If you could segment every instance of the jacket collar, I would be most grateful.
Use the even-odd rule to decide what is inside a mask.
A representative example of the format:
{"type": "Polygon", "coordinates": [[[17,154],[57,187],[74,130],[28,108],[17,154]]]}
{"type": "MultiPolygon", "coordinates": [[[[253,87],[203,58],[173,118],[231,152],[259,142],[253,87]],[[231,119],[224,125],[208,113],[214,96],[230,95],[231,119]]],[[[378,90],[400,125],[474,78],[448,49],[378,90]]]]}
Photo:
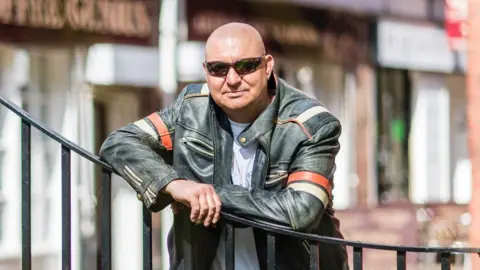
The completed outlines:
{"type": "MultiPolygon", "coordinates": [[[[276,94],[272,101],[256,120],[241,133],[239,134],[238,139],[238,143],[243,146],[247,146],[251,143],[257,140],[273,128],[274,124],[278,117],[278,113],[280,105],[281,93],[282,84],[279,81],[277,88],[276,94]]],[[[269,139],[268,141],[263,141],[269,146],[269,139]]]]}
{"type": "MultiPolygon", "coordinates": [[[[250,125],[241,133],[239,135],[237,139],[239,144],[246,147],[251,143],[255,141],[260,140],[264,146],[269,148],[270,142],[269,136],[261,137],[273,128],[275,124],[277,119],[280,106],[280,102],[285,91],[285,82],[281,79],[277,77],[272,76],[272,79],[270,79],[268,84],[270,88],[276,85],[276,89],[268,89],[271,90],[275,90],[275,96],[272,101],[267,107],[254,122],[250,125]],[[273,82],[276,78],[277,83],[273,82]]],[[[220,118],[220,124],[222,128],[230,132],[230,125],[226,116],[222,111],[220,118]]],[[[217,112],[222,110],[215,104],[212,104],[216,109],[217,112]]],[[[214,103],[213,98],[210,102],[214,103]]]]}

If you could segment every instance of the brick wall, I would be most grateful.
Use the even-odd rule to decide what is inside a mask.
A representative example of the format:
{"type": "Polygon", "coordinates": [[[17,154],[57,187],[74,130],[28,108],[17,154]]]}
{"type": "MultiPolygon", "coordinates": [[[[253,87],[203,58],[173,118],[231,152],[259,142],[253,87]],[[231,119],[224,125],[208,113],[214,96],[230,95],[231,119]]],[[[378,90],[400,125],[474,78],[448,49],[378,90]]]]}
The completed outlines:
{"type": "MultiPolygon", "coordinates": [[[[470,209],[473,218],[470,233],[470,245],[480,247],[480,230],[477,229],[480,227],[480,0],[469,0],[469,12],[468,47],[468,64],[467,87],[467,97],[468,101],[467,108],[468,125],[469,133],[469,152],[472,164],[473,176],[473,195],[470,205],[470,209]]],[[[473,269],[480,269],[480,258],[477,256],[473,256],[473,269]]]]}
{"type": "MultiPolygon", "coordinates": [[[[335,211],[340,221],[340,227],[345,239],[373,243],[392,245],[429,246],[435,242],[444,247],[450,247],[455,242],[466,242],[468,228],[459,224],[460,217],[467,211],[468,206],[451,204],[418,206],[409,204],[403,205],[387,205],[374,208],[359,208],[352,210],[335,211]],[[426,219],[421,223],[417,218],[426,219]]],[[[396,262],[396,252],[365,249],[363,260],[364,269],[375,270],[391,269],[396,262]]],[[[436,253],[407,253],[407,269],[412,270],[428,270],[440,269],[440,265],[436,258],[436,253]]],[[[463,262],[461,256],[452,257],[452,270],[463,269],[463,262]]],[[[353,270],[352,260],[353,256],[352,249],[348,248],[350,265],[353,270]]]]}

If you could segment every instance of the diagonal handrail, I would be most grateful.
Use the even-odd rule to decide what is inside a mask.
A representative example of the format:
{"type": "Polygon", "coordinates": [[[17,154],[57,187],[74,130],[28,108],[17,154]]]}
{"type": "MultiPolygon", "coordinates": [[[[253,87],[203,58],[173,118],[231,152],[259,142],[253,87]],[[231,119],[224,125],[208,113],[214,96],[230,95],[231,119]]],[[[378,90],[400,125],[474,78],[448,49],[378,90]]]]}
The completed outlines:
{"type": "MultiPolygon", "coordinates": [[[[226,228],[231,231],[235,223],[251,226],[265,231],[269,234],[268,247],[268,264],[275,259],[275,244],[274,235],[279,234],[298,238],[310,242],[312,251],[316,249],[313,243],[318,242],[351,246],[354,250],[354,268],[361,269],[362,261],[362,248],[392,251],[397,251],[397,269],[405,269],[405,256],[407,252],[422,253],[442,253],[442,269],[448,269],[448,255],[454,253],[477,253],[480,257],[480,248],[464,247],[449,248],[441,247],[415,246],[388,245],[348,240],[294,231],[288,227],[264,221],[256,221],[222,212],[222,216],[229,224],[226,228]]],[[[104,192],[102,199],[106,213],[106,217],[102,217],[102,231],[107,235],[102,244],[102,253],[107,253],[102,259],[102,269],[110,269],[111,265],[110,247],[111,235],[111,209],[110,200],[111,196],[110,175],[113,171],[112,167],[93,154],[49,128],[40,121],[31,116],[21,108],[12,102],[0,96],[0,103],[19,116],[26,125],[22,127],[22,157],[24,153],[29,158],[30,136],[30,124],[62,145],[62,186],[64,183],[66,188],[62,187],[62,208],[70,205],[70,184],[65,182],[70,182],[70,173],[69,169],[70,161],[70,150],[98,165],[102,166],[104,174],[102,188],[104,192]],[[23,144],[25,138],[28,152],[24,152],[23,144]],[[64,202],[63,197],[66,197],[64,202]]],[[[151,214],[144,206],[144,249],[151,248],[151,214]]],[[[26,202],[30,203],[29,191],[30,193],[30,161],[26,161],[28,169],[27,173],[22,173],[22,199],[26,195],[26,202]]],[[[30,235],[30,205],[22,206],[22,215],[28,224],[22,224],[22,232],[26,233],[29,239],[30,235]]],[[[232,249],[227,256],[227,269],[233,268],[233,239],[229,237],[226,241],[227,247],[232,249]]],[[[152,269],[151,249],[147,251],[148,256],[144,257],[144,269],[152,269]]],[[[69,231],[70,221],[66,221],[65,229],[68,241],[65,245],[69,246],[70,236],[69,231]]],[[[70,218],[70,211],[66,208],[64,213],[62,209],[62,218],[70,218]]],[[[67,257],[65,265],[70,263],[70,255],[62,254],[67,257]]],[[[25,254],[31,260],[29,249],[25,254]]],[[[27,238],[27,244],[30,249],[30,243],[27,238]]],[[[27,261],[28,270],[31,264],[27,261]]],[[[312,252],[310,256],[316,256],[312,252]]]]}
{"type": "Polygon", "coordinates": [[[97,156],[91,153],[80,146],[69,140],[60,134],[53,130],[47,127],[40,121],[36,119],[17,105],[12,102],[1,96],[0,97],[0,103],[19,116],[23,120],[35,127],[51,138],[59,143],[64,145],[81,156],[101,166],[111,172],[113,172],[113,168],[111,166],[104,162],[97,156]]]}
{"type": "MultiPolygon", "coordinates": [[[[111,202],[111,175],[114,169],[97,156],[84,149],[46,126],[40,121],[36,119],[14,103],[1,96],[0,97],[0,103],[21,118],[21,161],[22,165],[21,190],[21,199],[22,265],[22,269],[26,270],[30,270],[32,265],[31,224],[31,180],[32,175],[31,170],[31,127],[33,126],[52,139],[61,144],[61,215],[62,227],[61,231],[62,237],[62,269],[71,269],[71,194],[71,153],[72,151],[78,154],[82,157],[102,167],[102,178],[100,194],[100,199],[101,223],[99,244],[101,245],[101,254],[100,259],[101,269],[107,270],[111,269],[111,202]]],[[[151,228],[151,222],[147,222],[144,227],[151,228]]]]}

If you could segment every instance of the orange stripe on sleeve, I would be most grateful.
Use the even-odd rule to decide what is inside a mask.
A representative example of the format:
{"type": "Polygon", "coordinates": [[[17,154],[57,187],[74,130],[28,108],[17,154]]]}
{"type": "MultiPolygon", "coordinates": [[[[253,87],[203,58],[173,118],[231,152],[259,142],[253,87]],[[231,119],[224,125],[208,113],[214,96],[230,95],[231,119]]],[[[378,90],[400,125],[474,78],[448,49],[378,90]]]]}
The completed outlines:
{"type": "Polygon", "coordinates": [[[156,129],[160,137],[163,146],[168,150],[172,150],[173,148],[173,144],[167,127],[161,117],[156,113],[151,113],[147,118],[152,122],[156,129]]]}
{"type": "Polygon", "coordinates": [[[317,173],[310,172],[306,171],[301,171],[303,172],[295,172],[289,175],[288,181],[287,184],[290,184],[299,181],[309,181],[318,185],[324,188],[328,193],[330,195],[332,190],[330,182],[327,178],[317,173]]]}

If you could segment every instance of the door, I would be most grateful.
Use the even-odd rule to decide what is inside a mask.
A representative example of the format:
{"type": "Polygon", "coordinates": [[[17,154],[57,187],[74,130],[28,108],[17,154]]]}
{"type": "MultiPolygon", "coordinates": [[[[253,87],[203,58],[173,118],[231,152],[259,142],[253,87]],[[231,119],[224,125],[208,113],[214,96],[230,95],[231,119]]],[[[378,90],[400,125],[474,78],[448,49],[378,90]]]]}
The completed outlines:
{"type": "Polygon", "coordinates": [[[377,116],[377,165],[379,203],[388,203],[408,200],[408,178],[409,174],[408,159],[408,139],[410,116],[410,83],[408,72],[404,70],[384,69],[378,69],[377,116]]]}

